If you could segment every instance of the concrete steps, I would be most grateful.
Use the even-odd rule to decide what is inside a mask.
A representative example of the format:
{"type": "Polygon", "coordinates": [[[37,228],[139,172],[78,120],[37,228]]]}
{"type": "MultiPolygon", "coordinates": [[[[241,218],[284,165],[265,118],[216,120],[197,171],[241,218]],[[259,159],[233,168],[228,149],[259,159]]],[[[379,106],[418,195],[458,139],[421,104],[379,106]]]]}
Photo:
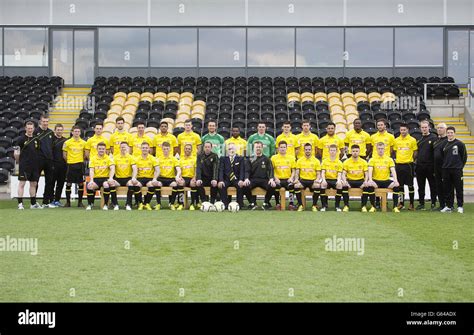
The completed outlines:
{"type": "Polygon", "coordinates": [[[57,123],[61,123],[64,127],[64,134],[67,138],[71,130],[71,129],[79,115],[79,113],[87,99],[87,95],[91,92],[89,87],[65,87],[62,91],[60,96],[56,99],[55,103],[50,112],[50,124],[52,128],[57,123]]]}

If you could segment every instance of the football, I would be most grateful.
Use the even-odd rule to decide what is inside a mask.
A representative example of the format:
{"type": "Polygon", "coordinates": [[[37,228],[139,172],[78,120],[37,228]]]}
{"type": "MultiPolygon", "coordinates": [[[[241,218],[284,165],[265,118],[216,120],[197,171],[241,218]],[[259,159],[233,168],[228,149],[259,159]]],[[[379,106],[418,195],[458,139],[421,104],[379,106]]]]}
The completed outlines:
{"type": "Polygon", "coordinates": [[[234,213],[239,211],[240,209],[240,207],[238,203],[234,201],[232,202],[228,205],[228,209],[229,211],[234,213]]]}

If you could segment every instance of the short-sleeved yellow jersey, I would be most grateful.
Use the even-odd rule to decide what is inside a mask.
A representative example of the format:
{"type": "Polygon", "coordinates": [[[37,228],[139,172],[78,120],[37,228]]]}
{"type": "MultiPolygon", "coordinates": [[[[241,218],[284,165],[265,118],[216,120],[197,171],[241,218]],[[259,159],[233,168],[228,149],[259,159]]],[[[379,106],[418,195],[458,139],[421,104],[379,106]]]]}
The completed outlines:
{"type": "Polygon", "coordinates": [[[336,144],[337,148],[338,148],[337,152],[337,156],[338,158],[340,154],[340,150],[344,148],[344,142],[341,138],[336,135],[331,136],[327,135],[326,135],[319,139],[318,148],[323,151],[322,152],[322,160],[326,159],[330,157],[329,150],[330,145],[336,144]]]}
{"type": "Polygon", "coordinates": [[[120,154],[116,156],[114,156],[115,166],[115,177],[118,178],[130,178],[132,175],[132,166],[135,165],[135,160],[132,155],[128,154],[124,155],[124,156],[120,154]]]}
{"type": "Polygon", "coordinates": [[[312,155],[309,159],[305,156],[303,157],[298,159],[297,164],[296,162],[296,167],[299,171],[299,178],[305,180],[316,180],[318,171],[321,171],[321,165],[319,160],[313,156],[312,155]]]}
{"type": "Polygon", "coordinates": [[[349,180],[361,180],[365,179],[365,174],[368,170],[368,165],[367,161],[359,157],[355,160],[351,157],[343,162],[343,169],[346,173],[346,178],[349,180]]]}
{"type": "Polygon", "coordinates": [[[196,157],[191,156],[189,157],[185,157],[185,156],[179,159],[179,166],[181,167],[182,177],[191,178],[195,177],[196,171],[196,167],[197,161],[196,157]]]}
{"type": "Polygon", "coordinates": [[[142,155],[142,151],[141,147],[143,143],[144,142],[148,143],[150,147],[150,149],[153,148],[153,140],[148,136],[144,134],[143,136],[139,136],[138,134],[134,134],[132,138],[132,142],[133,154],[134,158],[142,155]]]}
{"type": "Polygon", "coordinates": [[[337,179],[338,175],[339,172],[340,174],[343,170],[343,164],[337,157],[334,161],[329,158],[323,160],[321,166],[321,170],[325,170],[325,178],[326,180],[331,179],[337,179]]]}
{"type": "Polygon", "coordinates": [[[272,155],[271,159],[274,170],[274,175],[279,179],[286,179],[290,178],[292,173],[292,169],[294,169],[296,165],[295,158],[294,156],[289,156],[287,153],[284,157],[280,154],[277,154],[273,156],[272,155]]]}
{"type": "Polygon", "coordinates": [[[115,165],[114,160],[110,158],[110,156],[106,154],[105,154],[101,157],[98,155],[91,157],[91,159],[89,163],[89,168],[93,168],[94,170],[94,178],[108,178],[110,174],[110,167],[114,165],[115,165]]]}
{"type": "Polygon", "coordinates": [[[158,161],[160,169],[160,174],[159,176],[163,178],[175,178],[176,176],[176,167],[179,167],[179,162],[177,158],[173,156],[169,155],[168,157],[164,157],[164,156],[158,159],[158,161]]]}
{"type": "Polygon", "coordinates": [[[286,154],[287,156],[296,157],[296,148],[298,148],[298,141],[297,136],[291,133],[287,134],[283,133],[276,138],[276,148],[278,148],[279,144],[281,141],[285,141],[287,144],[287,149],[286,154]]]}
{"type": "Polygon", "coordinates": [[[380,142],[382,142],[385,144],[385,148],[384,155],[390,157],[391,153],[391,148],[393,147],[395,138],[394,137],[394,136],[386,131],[383,134],[379,132],[376,133],[372,135],[371,136],[373,148],[373,151],[376,152],[376,144],[380,142]]]}
{"type": "Polygon", "coordinates": [[[98,144],[102,142],[106,145],[106,149],[110,148],[109,140],[105,137],[102,135],[98,136],[94,135],[86,141],[86,145],[84,149],[89,150],[89,157],[93,157],[98,155],[97,146],[98,144]]]}
{"type": "Polygon", "coordinates": [[[197,155],[197,146],[202,144],[201,143],[201,137],[196,133],[192,131],[188,133],[184,132],[178,135],[177,140],[180,147],[180,157],[185,155],[184,152],[184,148],[186,144],[191,144],[192,146],[192,151],[191,155],[196,157],[197,155]]]}
{"type": "Polygon", "coordinates": [[[170,145],[170,155],[174,155],[174,151],[175,149],[178,145],[177,139],[173,134],[169,133],[165,135],[161,134],[161,132],[160,132],[154,136],[153,141],[153,145],[155,148],[156,154],[154,155],[158,158],[159,158],[163,157],[162,144],[167,141],[170,145]]]}
{"type": "Polygon", "coordinates": [[[405,164],[414,162],[413,156],[414,152],[419,149],[418,148],[416,139],[408,134],[404,137],[400,136],[395,139],[394,144],[394,150],[396,154],[395,162],[401,164],[405,164]]]}
{"type": "Polygon", "coordinates": [[[63,149],[62,150],[67,153],[67,164],[73,164],[80,163],[84,162],[84,154],[86,143],[87,142],[80,138],[77,140],[72,137],[71,138],[65,141],[63,145],[63,149]]]}
{"type": "Polygon", "coordinates": [[[362,129],[359,133],[353,129],[346,133],[346,137],[344,141],[347,146],[348,146],[349,152],[349,154],[352,146],[353,145],[358,145],[360,148],[360,156],[366,156],[367,154],[367,146],[368,144],[372,144],[372,142],[371,138],[369,134],[363,130],[362,129]]]}
{"type": "Polygon", "coordinates": [[[153,156],[149,154],[144,159],[142,155],[135,157],[135,163],[137,167],[137,178],[153,178],[154,176],[154,171],[156,166],[159,166],[159,163],[157,159],[153,156]]]}
{"type": "Polygon", "coordinates": [[[390,168],[396,166],[392,158],[387,156],[382,157],[377,154],[371,158],[368,164],[368,166],[373,168],[372,177],[373,180],[377,180],[382,181],[389,180],[391,175],[390,168]]]}
{"type": "Polygon", "coordinates": [[[236,154],[242,156],[243,156],[247,146],[247,141],[239,136],[240,137],[236,138],[232,137],[226,140],[225,143],[226,148],[227,148],[229,144],[234,144],[236,149],[236,154]]]}
{"type": "Polygon", "coordinates": [[[124,130],[125,131],[119,132],[117,129],[110,137],[109,141],[111,149],[112,147],[113,149],[113,153],[114,157],[119,155],[120,153],[120,143],[125,142],[130,146],[132,145],[132,141],[133,135],[124,130]]]}
{"type": "Polygon", "coordinates": [[[319,140],[318,136],[310,132],[306,134],[302,132],[296,136],[298,141],[299,151],[297,157],[299,159],[305,157],[304,148],[304,144],[308,143],[312,145],[313,154],[314,156],[314,149],[318,147],[319,141],[319,140]]]}

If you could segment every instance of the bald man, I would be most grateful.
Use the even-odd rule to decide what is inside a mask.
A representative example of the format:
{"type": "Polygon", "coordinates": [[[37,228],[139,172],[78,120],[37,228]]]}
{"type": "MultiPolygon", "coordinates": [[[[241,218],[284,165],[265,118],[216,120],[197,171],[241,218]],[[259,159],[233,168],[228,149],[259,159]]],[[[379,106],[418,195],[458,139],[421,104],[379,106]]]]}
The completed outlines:
{"type": "Polygon", "coordinates": [[[434,164],[434,170],[436,189],[437,194],[440,207],[436,210],[441,210],[446,206],[443,182],[442,174],[443,156],[443,150],[447,143],[447,139],[446,132],[447,127],[445,123],[439,123],[436,128],[438,135],[438,139],[434,142],[433,146],[434,164]]]}

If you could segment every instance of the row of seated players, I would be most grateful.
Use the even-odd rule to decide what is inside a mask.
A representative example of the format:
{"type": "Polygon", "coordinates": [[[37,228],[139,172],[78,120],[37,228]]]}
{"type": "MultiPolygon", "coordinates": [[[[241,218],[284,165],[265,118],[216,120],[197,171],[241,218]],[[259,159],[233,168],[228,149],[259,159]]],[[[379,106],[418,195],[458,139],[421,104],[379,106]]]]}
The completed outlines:
{"type": "MultiPolygon", "coordinates": [[[[183,187],[191,187],[191,210],[195,209],[200,199],[207,200],[203,186],[211,187],[211,202],[215,201],[219,189],[221,200],[228,206],[227,187],[232,186],[237,187],[237,201],[243,208],[243,195],[249,200],[251,209],[256,209],[255,198],[250,191],[257,186],[267,190],[263,209],[270,209],[270,199],[275,196],[276,208],[280,209],[279,189],[283,187],[296,195],[299,211],[303,210],[301,190],[308,187],[313,193],[313,211],[318,211],[317,202],[321,194],[321,211],[325,211],[328,205],[325,189],[336,188],[336,210],[340,211],[340,199],[344,199],[344,212],[349,210],[349,187],[363,188],[362,210],[366,211],[367,201],[370,197],[372,207],[369,211],[374,211],[375,187],[394,188],[394,204],[398,205],[398,184],[391,148],[395,147],[398,162],[412,163],[417,141],[410,137],[406,126],[401,127],[401,136],[396,140],[384,129],[385,123],[380,121],[379,133],[371,137],[360,129],[360,122],[356,119],[354,132],[360,137],[357,143],[351,144],[349,140],[351,158],[342,163],[340,159],[345,154],[344,142],[334,134],[334,123],[327,126],[328,135],[318,140],[316,135],[309,133],[309,123],[303,123],[303,133],[298,137],[308,136],[307,140],[300,144],[296,141],[292,142],[291,126],[287,124],[283,125],[284,132],[281,136],[287,136],[291,140],[277,138],[278,154],[272,155],[272,146],[259,139],[274,141],[266,136],[264,124],[259,125],[258,137],[250,146],[230,142],[226,144],[227,154],[220,157],[214,150],[222,148],[205,137],[215,135],[215,122],[209,122],[209,134],[203,137],[204,147],[201,151],[201,139],[193,132],[191,122],[186,122],[186,131],[178,136],[176,142],[166,139],[154,147],[156,158],[151,155],[153,143],[157,143],[156,138],[174,136],[166,132],[167,124],[163,123],[159,133],[153,141],[142,140],[138,152],[136,139],[145,136],[139,131],[131,145],[124,139],[117,145],[113,138],[120,132],[125,137],[130,135],[120,130],[122,120],[118,120],[118,131],[111,136],[112,147],[101,134],[101,125],[96,125],[96,134],[86,142],[80,139],[80,128],[73,128],[73,137],[64,144],[65,158],[68,164],[67,184],[83,182],[83,166],[84,156],[90,156],[90,181],[88,185],[89,204],[87,208],[91,210],[94,199],[94,190],[103,186],[106,204],[111,193],[114,208],[118,209],[115,188],[120,185],[129,187],[126,209],[130,209],[133,193],[139,203],[139,209],[151,209],[150,203],[155,193],[157,200],[156,210],[161,209],[161,186],[172,186],[174,191],[170,199],[171,209],[182,209],[183,187]],[[371,140],[376,142],[376,151],[369,163],[359,156],[366,157],[371,149],[371,140]],[[249,146],[252,153],[246,160],[241,154],[249,146]],[[141,186],[148,187],[147,195],[141,200],[141,186]],[[172,155],[177,150],[180,154],[180,161],[172,155]],[[106,155],[110,146],[113,156],[106,155]],[[182,136],[193,138],[186,142],[182,136]],[[315,156],[323,157],[321,163],[315,156]],[[128,154],[131,147],[132,155],[128,154]]],[[[232,139],[240,141],[237,130],[232,139]]],[[[398,212],[398,208],[394,205],[394,211],[398,212]]],[[[290,208],[295,208],[290,201],[290,208]]]]}

